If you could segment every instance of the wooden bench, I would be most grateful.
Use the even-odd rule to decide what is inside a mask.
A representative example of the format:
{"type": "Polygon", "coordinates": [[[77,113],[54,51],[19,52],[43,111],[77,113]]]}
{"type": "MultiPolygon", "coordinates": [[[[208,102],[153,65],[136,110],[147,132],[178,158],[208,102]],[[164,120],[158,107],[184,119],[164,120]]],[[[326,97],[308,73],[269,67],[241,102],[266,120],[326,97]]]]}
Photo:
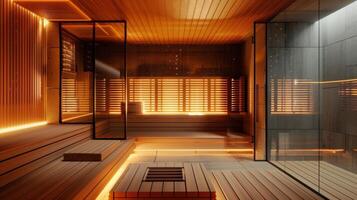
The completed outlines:
{"type": "Polygon", "coordinates": [[[139,132],[146,131],[226,131],[227,127],[229,127],[229,118],[225,115],[206,115],[202,116],[186,115],[154,115],[146,114],[144,115],[128,115],[128,131],[141,131],[139,132]]]}
{"type": "Polygon", "coordinates": [[[91,133],[91,125],[47,125],[39,127],[32,128],[0,135],[0,187],[1,187],[47,164],[52,161],[62,157],[64,152],[78,144],[90,139],[91,133]]]}
{"type": "Polygon", "coordinates": [[[105,159],[107,157],[117,148],[123,143],[118,142],[115,140],[89,140],[69,150],[64,153],[64,161],[101,161],[105,159]]]}
{"type": "MultiPolygon", "coordinates": [[[[10,184],[7,185],[0,190],[0,199],[81,199],[95,199],[119,168],[131,153],[135,147],[134,140],[119,141],[114,141],[119,144],[102,162],[67,162],[62,160],[62,158],[56,160],[47,165],[42,167],[37,170],[18,179],[10,184]]],[[[113,141],[107,141],[109,144],[113,141]]]]}
{"type": "Polygon", "coordinates": [[[213,186],[209,178],[210,175],[202,163],[158,163],[145,163],[131,164],[127,167],[126,171],[113,188],[110,194],[110,198],[115,200],[122,199],[141,199],[145,198],[166,199],[216,199],[216,194],[213,186]],[[181,176],[177,174],[178,169],[182,169],[182,180],[178,180],[181,176]],[[147,178],[151,168],[153,175],[150,179],[147,178]],[[157,174],[159,170],[163,174],[157,174]]]}

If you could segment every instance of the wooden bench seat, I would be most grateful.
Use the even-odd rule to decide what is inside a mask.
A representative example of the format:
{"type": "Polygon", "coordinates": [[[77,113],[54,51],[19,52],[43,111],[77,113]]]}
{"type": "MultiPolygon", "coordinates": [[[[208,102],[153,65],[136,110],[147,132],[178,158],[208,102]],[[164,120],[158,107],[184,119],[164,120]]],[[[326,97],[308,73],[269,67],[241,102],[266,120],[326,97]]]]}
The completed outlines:
{"type": "Polygon", "coordinates": [[[130,140],[124,141],[114,141],[119,144],[107,158],[101,162],[67,162],[62,160],[62,158],[56,160],[47,165],[42,167],[35,171],[22,177],[0,189],[0,199],[93,199],[97,196],[133,150],[135,146],[134,141],[130,140]]]}
{"type": "Polygon", "coordinates": [[[110,194],[110,199],[116,200],[123,199],[141,199],[145,198],[152,199],[216,199],[216,195],[215,190],[209,178],[210,175],[202,163],[159,163],[139,163],[131,164],[127,167],[126,171],[113,188],[110,194]],[[146,179],[149,167],[151,167],[165,171],[164,174],[154,174],[153,181],[146,179]],[[180,181],[172,181],[176,180],[178,176],[167,172],[170,168],[181,168],[183,171],[182,175],[183,179],[180,181]],[[176,178],[169,177],[174,175],[176,178]]]}
{"type": "Polygon", "coordinates": [[[91,133],[91,125],[47,125],[44,126],[18,131],[0,135],[0,187],[5,185],[28,173],[41,167],[52,161],[62,157],[64,152],[78,144],[90,139],[91,133]]]}
{"type": "Polygon", "coordinates": [[[71,149],[64,153],[64,161],[101,161],[103,160],[111,154],[121,143],[120,143],[115,140],[89,140],[71,149]]]}

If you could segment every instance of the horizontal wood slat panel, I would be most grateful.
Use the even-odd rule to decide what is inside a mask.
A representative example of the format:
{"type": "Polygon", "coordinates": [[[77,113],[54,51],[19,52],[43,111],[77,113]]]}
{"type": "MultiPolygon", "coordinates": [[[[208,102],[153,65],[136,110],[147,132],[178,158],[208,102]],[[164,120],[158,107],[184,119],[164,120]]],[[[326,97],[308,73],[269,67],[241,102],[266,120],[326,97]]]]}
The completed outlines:
{"type": "Polygon", "coordinates": [[[1,22],[0,29],[0,66],[0,129],[40,121],[45,121],[45,106],[46,94],[45,90],[46,78],[46,64],[47,60],[46,45],[46,30],[42,19],[8,0],[3,0],[0,4],[0,18],[1,22]]]}
{"type": "MultiPolygon", "coordinates": [[[[246,92],[244,78],[235,79],[231,79],[215,77],[132,77],[128,79],[129,102],[141,102],[144,114],[180,114],[178,113],[198,114],[202,113],[221,114],[227,113],[228,109],[229,97],[231,102],[230,109],[231,112],[246,112],[246,92]]],[[[99,113],[121,114],[121,105],[124,101],[125,95],[125,83],[124,79],[108,79],[102,78],[96,80],[96,112],[99,113]]],[[[88,100],[85,95],[81,96],[80,94],[89,94],[89,86],[83,87],[77,87],[76,79],[63,79],[62,108],[62,112],[67,113],[85,113],[90,111],[88,100]],[[82,103],[79,103],[80,99],[82,103]]]]}
{"type": "Polygon", "coordinates": [[[271,88],[270,92],[271,94],[270,98],[271,102],[270,109],[272,114],[314,114],[314,88],[312,84],[305,83],[301,83],[301,81],[307,81],[309,80],[295,79],[273,79],[269,82],[271,82],[271,88]]]}
{"type": "Polygon", "coordinates": [[[185,78],[181,77],[177,78],[163,77],[157,77],[153,78],[129,78],[129,102],[142,102],[144,111],[149,114],[156,113],[227,113],[227,84],[228,80],[226,78],[206,77],[195,77],[185,78]]]}

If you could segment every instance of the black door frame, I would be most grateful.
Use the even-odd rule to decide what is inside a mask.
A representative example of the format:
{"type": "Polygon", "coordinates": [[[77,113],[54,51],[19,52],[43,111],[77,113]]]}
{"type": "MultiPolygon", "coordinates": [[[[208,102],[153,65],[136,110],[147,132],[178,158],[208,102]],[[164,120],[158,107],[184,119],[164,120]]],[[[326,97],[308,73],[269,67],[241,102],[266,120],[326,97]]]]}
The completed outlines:
{"type": "Polygon", "coordinates": [[[92,139],[99,140],[127,140],[127,106],[128,102],[127,69],[127,24],[126,20],[91,20],[87,21],[83,20],[84,21],[59,21],[59,50],[60,78],[59,76],[60,81],[59,86],[59,124],[88,124],[92,125],[92,139]],[[125,91],[125,105],[123,121],[124,121],[124,137],[120,138],[100,138],[96,137],[96,132],[95,101],[95,83],[96,79],[95,76],[96,70],[95,63],[95,59],[93,59],[92,64],[93,68],[92,73],[93,74],[92,81],[93,87],[91,88],[92,96],[92,122],[78,122],[80,123],[63,122],[62,117],[62,71],[63,67],[62,58],[62,30],[63,32],[62,25],[65,24],[82,24],[80,23],[87,24],[92,24],[92,57],[95,58],[95,46],[96,38],[95,31],[97,23],[118,23],[124,25],[124,39],[123,43],[124,51],[124,57],[123,61],[124,67],[125,91]]]}

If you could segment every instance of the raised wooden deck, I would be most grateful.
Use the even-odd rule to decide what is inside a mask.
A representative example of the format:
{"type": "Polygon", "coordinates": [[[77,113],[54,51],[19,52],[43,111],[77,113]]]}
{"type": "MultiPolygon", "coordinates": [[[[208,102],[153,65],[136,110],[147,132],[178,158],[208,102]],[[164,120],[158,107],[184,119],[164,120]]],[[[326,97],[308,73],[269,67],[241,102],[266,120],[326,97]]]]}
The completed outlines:
{"type": "Polygon", "coordinates": [[[318,185],[320,185],[320,190],[321,194],[330,199],[342,200],[343,199],[357,199],[357,175],[353,173],[343,169],[324,161],[316,162],[318,161],[274,161],[273,163],[281,168],[285,170],[292,175],[297,178],[310,187],[318,191],[318,185]]]}
{"type": "Polygon", "coordinates": [[[213,178],[213,183],[216,189],[218,198],[224,200],[248,199],[255,200],[272,199],[270,200],[287,199],[285,200],[293,199],[295,200],[324,199],[308,189],[267,162],[244,161],[237,163],[236,169],[212,170],[213,178]]]}
{"type": "Polygon", "coordinates": [[[90,139],[91,133],[91,125],[46,125],[39,127],[31,128],[14,132],[5,133],[0,135],[0,187],[1,187],[53,161],[61,157],[65,151],[81,143],[90,139]]]}
{"type": "Polygon", "coordinates": [[[206,169],[203,164],[197,163],[177,163],[171,162],[167,163],[162,162],[158,163],[140,163],[130,164],[124,174],[111,191],[110,197],[114,200],[119,199],[140,199],[144,198],[157,199],[178,199],[176,198],[185,199],[189,198],[192,199],[216,199],[216,193],[209,177],[209,173],[206,169]],[[156,171],[151,180],[144,180],[148,174],[149,167],[154,167],[154,169],[166,173],[161,175],[156,171]],[[169,177],[175,175],[171,172],[166,172],[171,169],[175,169],[177,174],[182,169],[182,176],[175,176],[175,178],[169,177]]]}
{"type": "MultiPolygon", "coordinates": [[[[70,161],[72,162],[63,161],[62,158],[56,160],[20,178],[0,188],[0,199],[72,199],[94,199],[101,191],[123,163],[132,152],[135,147],[132,139],[127,141],[114,141],[119,144],[114,151],[101,162],[80,162],[70,161]]],[[[90,151],[92,146],[89,145],[87,150],[90,151]]],[[[107,141],[106,142],[111,143],[111,141],[107,141]]]]}

